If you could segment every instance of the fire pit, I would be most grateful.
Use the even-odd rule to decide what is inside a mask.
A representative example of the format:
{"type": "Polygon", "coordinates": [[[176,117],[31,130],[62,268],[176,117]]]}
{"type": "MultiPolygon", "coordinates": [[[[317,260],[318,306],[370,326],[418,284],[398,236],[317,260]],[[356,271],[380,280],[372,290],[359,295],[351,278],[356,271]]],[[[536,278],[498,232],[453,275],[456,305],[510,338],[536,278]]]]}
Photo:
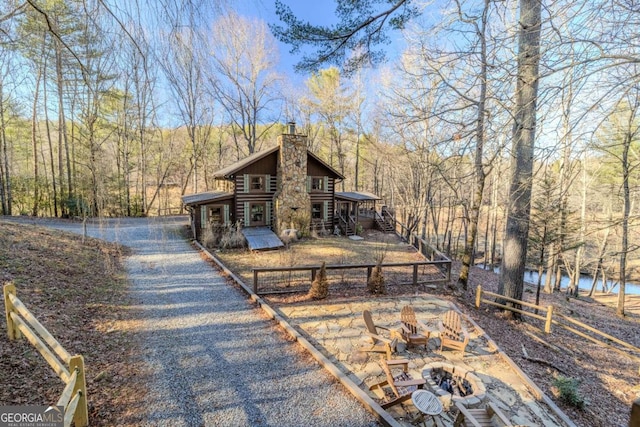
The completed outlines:
{"type": "Polygon", "coordinates": [[[454,402],[459,402],[468,408],[478,407],[486,399],[486,390],[484,385],[478,376],[464,367],[442,362],[437,362],[426,365],[423,370],[422,375],[433,392],[440,398],[446,406],[450,406],[454,402]]]}

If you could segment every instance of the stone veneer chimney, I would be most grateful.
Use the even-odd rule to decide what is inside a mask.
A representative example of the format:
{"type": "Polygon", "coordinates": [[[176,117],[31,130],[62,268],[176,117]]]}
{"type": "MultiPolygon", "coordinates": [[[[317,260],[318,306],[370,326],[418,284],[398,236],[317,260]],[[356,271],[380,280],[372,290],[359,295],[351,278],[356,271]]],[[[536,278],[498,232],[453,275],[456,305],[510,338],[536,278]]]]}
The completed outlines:
{"type": "Polygon", "coordinates": [[[281,235],[283,230],[293,228],[305,234],[309,232],[310,216],[311,216],[310,197],[307,191],[307,138],[303,135],[295,135],[295,124],[289,123],[287,131],[289,132],[278,137],[278,142],[280,147],[277,168],[277,187],[274,197],[274,230],[277,235],[281,235]]]}

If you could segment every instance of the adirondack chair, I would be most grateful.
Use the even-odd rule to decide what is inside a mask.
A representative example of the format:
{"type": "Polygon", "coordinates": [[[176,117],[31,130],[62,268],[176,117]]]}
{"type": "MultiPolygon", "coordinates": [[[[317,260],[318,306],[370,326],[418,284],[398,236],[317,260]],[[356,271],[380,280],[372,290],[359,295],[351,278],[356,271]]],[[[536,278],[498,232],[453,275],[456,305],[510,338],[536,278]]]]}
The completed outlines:
{"type": "Polygon", "coordinates": [[[441,345],[440,346],[440,352],[445,348],[449,348],[455,350],[460,350],[463,354],[469,341],[469,336],[466,329],[462,323],[460,315],[455,310],[449,310],[439,322],[440,336],[441,345]]]}
{"type": "Polygon", "coordinates": [[[381,400],[381,407],[385,409],[410,399],[413,392],[422,388],[426,382],[424,378],[414,379],[408,372],[408,367],[409,359],[386,360],[381,358],[381,365],[386,378],[380,382],[372,385],[368,388],[381,400]],[[403,370],[399,375],[393,376],[392,371],[393,368],[400,368],[403,370]]]}
{"type": "Polygon", "coordinates": [[[364,350],[368,352],[377,352],[386,354],[387,359],[391,359],[391,354],[396,351],[398,340],[394,331],[384,327],[375,325],[369,310],[363,310],[363,319],[367,328],[366,333],[369,337],[371,341],[371,345],[369,348],[365,347],[364,350]],[[381,336],[378,330],[384,330],[388,332],[389,338],[381,336]]]}
{"type": "Polygon", "coordinates": [[[499,410],[497,406],[490,402],[486,406],[485,408],[472,409],[468,409],[459,402],[454,402],[459,412],[454,422],[454,427],[509,427],[513,425],[506,416],[499,410]]]}
{"type": "Polygon", "coordinates": [[[417,319],[414,310],[411,306],[404,306],[401,311],[401,335],[404,341],[409,345],[424,345],[426,350],[431,331],[421,322],[417,319]]]}

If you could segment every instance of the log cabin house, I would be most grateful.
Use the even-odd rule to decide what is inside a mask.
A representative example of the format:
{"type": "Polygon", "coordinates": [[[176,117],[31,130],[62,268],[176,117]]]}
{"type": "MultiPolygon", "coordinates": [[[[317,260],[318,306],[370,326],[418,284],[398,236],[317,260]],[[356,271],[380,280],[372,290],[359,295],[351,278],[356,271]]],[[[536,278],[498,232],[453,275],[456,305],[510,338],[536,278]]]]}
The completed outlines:
{"type": "Polygon", "coordinates": [[[202,242],[203,231],[211,224],[240,224],[243,228],[258,227],[268,227],[280,236],[284,230],[293,229],[305,232],[312,228],[318,231],[323,229],[331,233],[338,227],[342,234],[351,235],[356,233],[358,223],[364,228],[371,228],[377,223],[385,231],[384,221],[374,221],[376,201],[381,199],[373,194],[360,192],[336,193],[336,184],[345,179],[340,173],[307,149],[307,136],[295,134],[295,127],[290,126],[289,133],[279,136],[277,146],[251,155],[214,173],[217,190],[183,196],[182,201],[190,215],[193,238],[202,242]]]}

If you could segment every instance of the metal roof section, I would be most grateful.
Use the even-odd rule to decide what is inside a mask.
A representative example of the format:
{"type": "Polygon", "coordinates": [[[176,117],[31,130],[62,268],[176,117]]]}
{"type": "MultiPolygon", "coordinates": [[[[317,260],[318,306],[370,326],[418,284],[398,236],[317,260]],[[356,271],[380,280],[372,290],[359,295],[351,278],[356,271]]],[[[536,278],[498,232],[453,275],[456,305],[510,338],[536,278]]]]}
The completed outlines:
{"type": "Polygon", "coordinates": [[[284,244],[270,228],[266,227],[250,227],[244,228],[241,231],[247,241],[248,246],[250,250],[263,250],[280,248],[284,246],[284,244]]]}
{"type": "Polygon", "coordinates": [[[199,205],[210,202],[219,201],[230,199],[233,199],[234,195],[233,193],[217,191],[208,191],[210,192],[205,192],[186,195],[182,196],[182,200],[184,205],[188,206],[193,205],[199,205]]]}
{"type": "Polygon", "coordinates": [[[358,202],[365,201],[370,201],[381,200],[381,198],[373,193],[365,192],[336,192],[335,195],[336,199],[340,199],[345,200],[358,202]]]}

